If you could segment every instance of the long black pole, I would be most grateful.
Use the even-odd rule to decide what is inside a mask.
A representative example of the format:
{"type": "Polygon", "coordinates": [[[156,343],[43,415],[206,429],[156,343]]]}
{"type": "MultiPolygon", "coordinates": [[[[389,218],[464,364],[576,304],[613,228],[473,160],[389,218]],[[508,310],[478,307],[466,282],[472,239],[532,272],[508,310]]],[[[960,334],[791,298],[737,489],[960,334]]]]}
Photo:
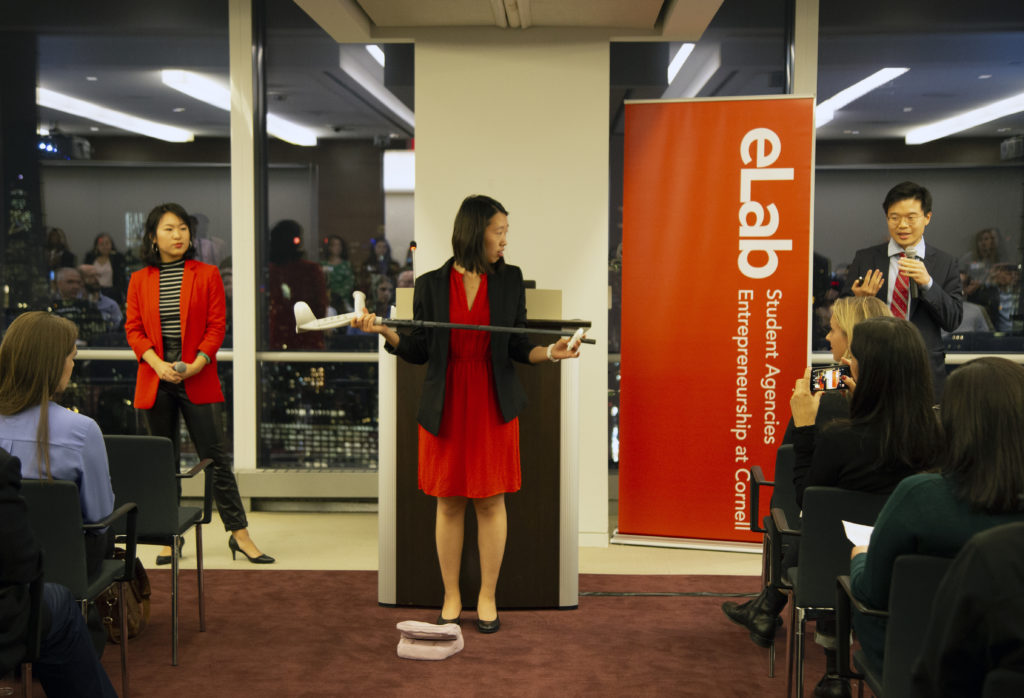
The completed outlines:
{"type": "MultiPolygon", "coordinates": [[[[495,332],[496,333],[527,334],[540,334],[564,336],[571,335],[574,330],[545,329],[524,327],[516,327],[485,325],[479,325],[423,320],[401,319],[380,319],[379,323],[391,327],[414,327],[460,329],[495,332]]],[[[582,337],[581,342],[589,344],[596,344],[595,340],[582,337]]]]}

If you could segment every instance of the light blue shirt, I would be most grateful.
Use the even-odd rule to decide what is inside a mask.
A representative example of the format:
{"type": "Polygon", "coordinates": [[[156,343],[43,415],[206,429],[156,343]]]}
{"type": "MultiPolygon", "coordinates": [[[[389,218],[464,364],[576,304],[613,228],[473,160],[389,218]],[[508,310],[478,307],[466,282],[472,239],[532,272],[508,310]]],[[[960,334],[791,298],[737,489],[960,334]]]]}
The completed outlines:
{"type": "MultiPolygon", "coordinates": [[[[78,485],[83,519],[84,523],[95,523],[113,512],[114,501],[105,446],[100,428],[93,419],[50,402],[48,411],[49,419],[49,453],[52,479],[73,481],[78,485]]],[[[0,446],[21,460],[21,472],[24,479],[45,479],[45,464],[38,464],[36,439],[40,407],[34,406],[12,416],[0,415],[0,446]]]]}

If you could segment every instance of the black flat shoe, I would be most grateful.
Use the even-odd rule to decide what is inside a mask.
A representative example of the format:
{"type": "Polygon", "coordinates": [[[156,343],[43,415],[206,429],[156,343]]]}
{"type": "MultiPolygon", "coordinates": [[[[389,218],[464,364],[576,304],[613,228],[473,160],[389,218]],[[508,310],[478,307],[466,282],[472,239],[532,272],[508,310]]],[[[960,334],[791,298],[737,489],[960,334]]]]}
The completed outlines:
{"type": "MultiPolygon", "coordinates": [[[[172,563],[172,555],[157,555],[156,558],[155,564],[159,566],[164,565],[168,565],[172,563]]],[[[183,537],[178,539],[178,548],[179,558],[183,557],[182,551],[183,549],[184,539],[183,537]]]]}
{"type": "Polygon", "coordinates": [[[501,625],[499,616],[490,621],[477,620],[477,628],[480,633],[489,634],[497,632],[500,628],[501,625]]]}
{"type": "Polygon", "coordinates": [[[265,554],[254,557],[250,556],[243,550],[242,550],[233,536],[230,536],[228,546],[231,551],[233,560],[235,559],[236,553],[241,553],[250,563],[257,564],[270,564],[276,562],[275,558],[265,554]]]}
{"type": "Polygon", "coordinates": [[[445,619],[440,613],[435,623],[436,625],[455,624],[461,626],[461,618],[457,617],[453,619],[445,619]]]}

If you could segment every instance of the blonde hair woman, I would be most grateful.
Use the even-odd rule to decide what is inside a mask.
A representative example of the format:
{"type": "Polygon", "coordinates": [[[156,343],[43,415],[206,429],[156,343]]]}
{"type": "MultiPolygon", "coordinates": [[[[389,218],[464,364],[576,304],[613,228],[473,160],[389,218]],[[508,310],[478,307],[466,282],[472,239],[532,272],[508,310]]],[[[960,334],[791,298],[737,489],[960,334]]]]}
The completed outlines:
{"type": "MultiPolygon", "coordinates": [[[[73,481],[78,485],[83,519],[87,524],[99,521],[111,513],[114,503],[106,452],[101,431],[93,419],[57,405],[52,399],[67,387],[73,369],[76,352],[77,328],[72,322],[59,316],[40,311],[31,311],[18,316],[10,325],[0,345],[0,447],[21,460],[21,474],[24,479],[52,479],[73,481]]],[[[97,567],[109,547],[106,532],[95,534],[90,532],[86,537],[86,551],[90,569],[97,567]]]]}

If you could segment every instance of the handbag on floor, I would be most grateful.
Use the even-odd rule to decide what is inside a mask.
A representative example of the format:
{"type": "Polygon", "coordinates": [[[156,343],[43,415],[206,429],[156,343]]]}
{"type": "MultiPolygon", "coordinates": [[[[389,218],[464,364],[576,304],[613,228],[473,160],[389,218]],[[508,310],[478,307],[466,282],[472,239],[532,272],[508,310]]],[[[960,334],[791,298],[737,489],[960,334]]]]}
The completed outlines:
{"type": "MultiPolygon", "coordinates": [[[[142,632],[148,623],[150,612],[151,585],[140,559],[136,556],[133,579],[124,586],[126,595],[125,602],[126,623],[128,638],[134,638],[142,632]]],[[[118,584],[110,587],[97,598],[96,603],[106,627],[108,639],[111,643],[120,644],[120,621],[118,597],[118,584]]],[[[126,551],[117,547],[114,551],[114,559],[125,559],[126,551]]]]}

